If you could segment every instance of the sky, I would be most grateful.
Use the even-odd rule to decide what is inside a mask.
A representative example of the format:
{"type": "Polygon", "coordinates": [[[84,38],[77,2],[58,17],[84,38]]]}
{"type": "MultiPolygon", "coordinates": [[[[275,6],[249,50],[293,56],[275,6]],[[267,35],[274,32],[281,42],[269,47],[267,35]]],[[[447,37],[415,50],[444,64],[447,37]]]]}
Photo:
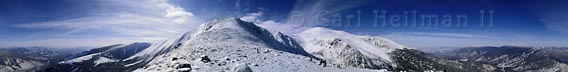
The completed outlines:
{"type": "Polygon", "coordinates": [[[568,6],[568,1],[558,0],[48,0],[1,0],[0,5],[0,47],[28,47],[32,46],[49,47],[97,47],[114,44],[138,42],[154,42],[178,36],[199,27],[201,23],[218,18],[238,18],[255,23],[260,26],[271,30],[275,30],[290,34],[298,33],[313,27],[324,27],[336,30],[340,30],[359,35],[384,37],[410,47],[417,48],[461,47],[478,46],[498,46],[507,45],[530,46],[568,47],[568,6]]]}

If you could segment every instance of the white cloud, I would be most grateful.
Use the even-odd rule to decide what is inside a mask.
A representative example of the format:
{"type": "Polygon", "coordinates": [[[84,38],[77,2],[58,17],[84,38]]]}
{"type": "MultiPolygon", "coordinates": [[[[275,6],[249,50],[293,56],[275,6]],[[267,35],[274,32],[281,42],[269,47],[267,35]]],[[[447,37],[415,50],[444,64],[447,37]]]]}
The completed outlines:
{"type": "Polygon", "coordinates": [[[333,14],[338,12],[341,11],[369,4],[369,0],[299,0],[295,5],[292,10],[293,11],[289,13],[286,23],[291,24],[297,24],[293,26],[313,27],[320,26],[321,26],[325,24],[326,23],[319,23],[316,21],[320,21],[317,18],[319,14],[326,13],[333,14]]]}
{"type": "Polygon", "coordinates": [[[278,31],[280,32],[289,34],[298,33],[311,27],[305,27],[295,26],[294,24],[290,24],[286,23],[277,22],[274,20],[263,20],[259,18],[263,16],[263,12],[261,11],[254,13],[249,13],[244,16],[240,17],[241,20],[249,22],[253,22],[254,23],[261,27],[271,30],[278,31]]]}
{"type": "Polygon", "coordinates": [[[563,16],[561,17],[557,17],[556,15],[554,16],[543,17],[541,20],[545,25],[545,27],[553,31],[559,32],[561,33],[568,34],[568,21],[564,20],[565,18],[565,16],[568,16],[568,15],[558,15],[559,16],[563,16]]]}
{"type": "MultiPolygon", "coordinates": [[[[121,43],[125,43],[137,41],[154,41],[158,39],[163,39],[177,36],[195,28],[201,23],[200,19],[195,17],[193,14],[178,6],[170,4],[168,0],[98,0],[95,2],[100,2],[102,8],[99,10],[93,10],[96,14],[89,16],[62,20],[41,22],[14,25],[13,27],[35,29],[49,29],[53,31],[64,31],[62,32],[47,32],[56,34],[50,34],[38,37],[51,37],[53,38],[39,38],[35,40],[22,42],[23,43],[29,43],[36,44],[33,46],[48,46],[70,44],[76,43],[78,41],[88,41],[87,43],[77,44],[76,45],[81,45],[88,46],[97,45],[112,44],[117,42],[121,43]],[[89,34],[89,37],[76,37],[79,36],[84,36],[89,34]],[[96,37],[98,38],[91,38],[96,37]],[[115,39],[120,38],[122,39],[115,39]]],[[[38,34],[48,34],[43,31],[38,34]]],[[[33,35],[38,35],[36,34],[30,34],[33,35]]],[[[37,37],[39,36],[32,36],[37,37]]]]}
{"type": "Polygon", "coordinates": [[[249,22],[259,22],[262,20],[258,19],[263,15],[262,11],[260,11],[256,13],[249,13],[242,17],[240,17],[241,20],[249,22]]]}
{"type": "Polygon", "coordinates": [[[566,20],[568,17],[568,13],[567,15],[568,9],[568,8],[565,7],[567,6],[566,3],[568,2],[560,2],[550,3],[547,1],[531,1],[531,3],[529,7],[528,6],[529,10],[533,11],[539,19],[540,21],[544,23],[545,27],[550,30],[568,35],[568,21],[566,20]]]}
{"type": "Polygon", "coordinates": [[[287,24],[274,21],[270,20],[268,21],[264,21],[257,23],[259,26],[267,29],[279,31],[283,33],[291,34],[298,33],[299,33],[310,28],[306,27],[300,27],[294,26],[290,24],[287,24]]]}

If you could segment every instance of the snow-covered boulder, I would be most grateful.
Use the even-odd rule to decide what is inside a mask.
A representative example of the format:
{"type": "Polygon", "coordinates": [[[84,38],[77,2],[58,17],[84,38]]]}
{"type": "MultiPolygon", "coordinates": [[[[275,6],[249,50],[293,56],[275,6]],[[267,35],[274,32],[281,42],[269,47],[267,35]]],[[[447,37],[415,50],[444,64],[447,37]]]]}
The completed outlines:
{"type": "Polygon", "coordinates": [[[241,64],[237,65],[234,67],[233,68],[233,72],[253,72],[250,67],[246,64],[241,64]]]}

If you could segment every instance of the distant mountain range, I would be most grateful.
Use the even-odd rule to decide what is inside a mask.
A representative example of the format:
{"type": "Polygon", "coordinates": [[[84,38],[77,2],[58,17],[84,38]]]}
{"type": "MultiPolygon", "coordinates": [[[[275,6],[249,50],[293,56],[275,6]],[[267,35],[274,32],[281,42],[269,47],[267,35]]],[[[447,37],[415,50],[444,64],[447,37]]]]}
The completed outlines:
{"type": "Polygon", "coordinates": [[[128,58],[147,48],[152,44],[148,43],[133,43],[131,44],[124,45],[122,44],[112,45],[99,48],[96,48],[73,55],[68,57],[63,61],[60,62],[45,69],[44,71],[56,71],[54,72],[65,71],[81,72],[90,71],[111,71],[119,69],[128,69],[125,65],[129,63],[128,61],[124,61],[124,59],[128,58]]]}
{"type": "Polygon", "coordinates": [[[12,48],[0,48],[0,72],[24,71],[31,71],[43,69],[45,67],[56,63],[75,53],[76,53],[82,50],[80,49],[56,49],[52,48],[34,47],[16,47],[12,48]]]}
{"type": "MultiPolygon", "coordinates": [[[[500,47],[484,49],[487,47],[477,48],[466,48],[441,52],[437,52],[433,54],[427,53],[395,43],[396,42],[380,37],[362,36],[351,34],[346,32],[328,29],[319,27],[313,28],[297,34],[285,34],[277,31],[273,31],[257,26],[253,23],[243,21],[237,18],[230,18],[228,19],[216,19],[203,24],[197,29],[186,33],[178,37],[154,43],[143,43],[121,44],[107,46],[88,50],[78,53],[71,54],[71,52],[53,52],[49,50],[36,49],[40,50],[36,55],[31,57],[19,55],[14,56],[11,50],[0,50],[4,58],[1,69],[3,71],[77,72],[116,72],[132,71],[139,72],[162,72],[179,71],[183,72],[190,71],[206,72],[233,71],[245,72],[249,71],[268,72],[278,71],[293,72],[366,72],[389,71],[436,71],[459,72],[482,72],[486,71],[491,72],[503,70],[508,71],[566,71],[566,49],[560,48],[532,48],[500,47]],[[10,60],[9,59],[17,58],[26,62],[10,60]]],[[[37,52],[32,50],[21,52],[37,52]]]]}
{"type": "Polygon", "coordinates": [[[440,52],[436,52],[436,54],[447,59],[459,61],[467,63],[474,64],[484,67],[486,70],[494,72],[555,72],[561,72],[568,71],[568,48],[548,47],[531,47],[509,46],[502,46],[500,47],[470,47],[452,50],[449,50],[440,52]]]}

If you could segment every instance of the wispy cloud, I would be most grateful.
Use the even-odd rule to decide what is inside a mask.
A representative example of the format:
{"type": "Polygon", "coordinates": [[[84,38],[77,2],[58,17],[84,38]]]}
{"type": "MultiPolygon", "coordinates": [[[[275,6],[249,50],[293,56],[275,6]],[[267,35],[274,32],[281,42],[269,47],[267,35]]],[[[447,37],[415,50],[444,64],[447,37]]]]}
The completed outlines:
{"type": "Polygon", "coordinates": [[[368,4],[369,0],[353,0],[349,1],[343,0],[299,0],[294,6],[292,11],[288,16],[286,24],[297,24],[293,26],[297,26],[310,27],[320,26],[325,23],[319,23],[316,21],[320,21],[316,18],[317,16],[315,15],[321,15],[319,14],[326,13],[333,14],[338,12],[341,11],[361,6],[364,6],[368,4]]]}
{"type": "Polygon", "coordinates": [[[294,33],[298,33],[304,30],[311,28],[312,27],[304,27],[294,26],[297,24],[291,24],[280,22],[278,22],[274,20],[264,20],[260,18],[263,16],[263,12],[261,11],[253,13],[249,13],[239,18],[241,19],[241,20],[249,22],[252,22],[256,24],[261,27],[271,30],[278,31],[284,33],[292,34],[294,33]]]}
{"type": "Polygon", "coordinates": [[[253,22],[254,22],[260,26],[268,29],[280,31],[280,32],[292,34],[301,32],[310,28],[321,26],[315,21],[319,21],[314,17],[319,14],[323,12],[333,13],[352,8],[365,5],[369,3],[364,3],[368,0],[351,1],[339,0],[300,0],[291,8],[293,8],[286,18],[283,21],[285,22],[279,22],[276,20],[263,20],[259,18],[263,16],[263,14],[260,10],[260,12],[253,13],[249,13],[244,16],[240,18],[246,21],[253,22]]]}
{"type": "MultiPolygon", "coordinates": [[[[544,24],[545,22],[545,27],[553,31],[559,32],[564,34],[568,34],[568,21],[564,20],[566,19],[568,15],[556,13],[552,14],[545,14],[548,16],[542,16],[541,20],[544,24]]],[[[568,12],[568,11],[564,11],[564,12],[568,12]]]]}
{"type": "Polygon", "coordinates": [[[554,31],[562,33],[566,35],[568,35],[568,22],[566,19],[568,18],[568,14],[565,14],[568,12],[568,8],[566,8],[568,1],[528,1],[531,2],[531,6],[529,9],[533,11],[539,19],[540,21],[544,23],[545,27],[552,31],[554,31]]]}
{"type": "MultiPolygon", "coordinates": [[[[14,25],[11,27],[34,29],[46,29],[58,32],[49,32],[54,34],[43,35],[43,37],[54,37],[52,38],[41,38],[37,40],[32,40],[31,43],[39,45],[54,45],[69,44],[78,41],[89,41],[89,43],[76,44],[79,45],[87,45],[85,46],[96,45],[111,44],[116,42],[125,43],[136,41],[149,41],[172,37],[193,29],[197,27],[201,23],[200,19],[195,17],[192,13],[187,11],[183,8],[169,3],[169,0],[98,0],[95,2],[100,2],[102,8],[97,10],[93,10],[96,14],[88,16],[61,20],[30,23],[14,25]],[[87,35],[90,37],[75,37],[78,36],[84,36],[87,35]],[[101,36],[96,38],[91,37],[101,36]],[[93,42],[99,42],[97,43],[91,43],[93,42]],[[60,43],[58,44],[52,44],[54,43],[60,43]],[[122,39],[115,39],[120,38],[122,39]]],[[[37,33],[40,34],[47,34],[45,33],[37,33]]],[[[36,33],[31,35],[37,35],[36,33]]]]}
{"type": "Polygon", "coordinates": [[[240,17],[241,20],[251,22],[260,22],[261,21],[260,18],[263,14],[262,11],[258,11],[260,12],[253,13],[249,13],[244,16],[240,17]]]}

